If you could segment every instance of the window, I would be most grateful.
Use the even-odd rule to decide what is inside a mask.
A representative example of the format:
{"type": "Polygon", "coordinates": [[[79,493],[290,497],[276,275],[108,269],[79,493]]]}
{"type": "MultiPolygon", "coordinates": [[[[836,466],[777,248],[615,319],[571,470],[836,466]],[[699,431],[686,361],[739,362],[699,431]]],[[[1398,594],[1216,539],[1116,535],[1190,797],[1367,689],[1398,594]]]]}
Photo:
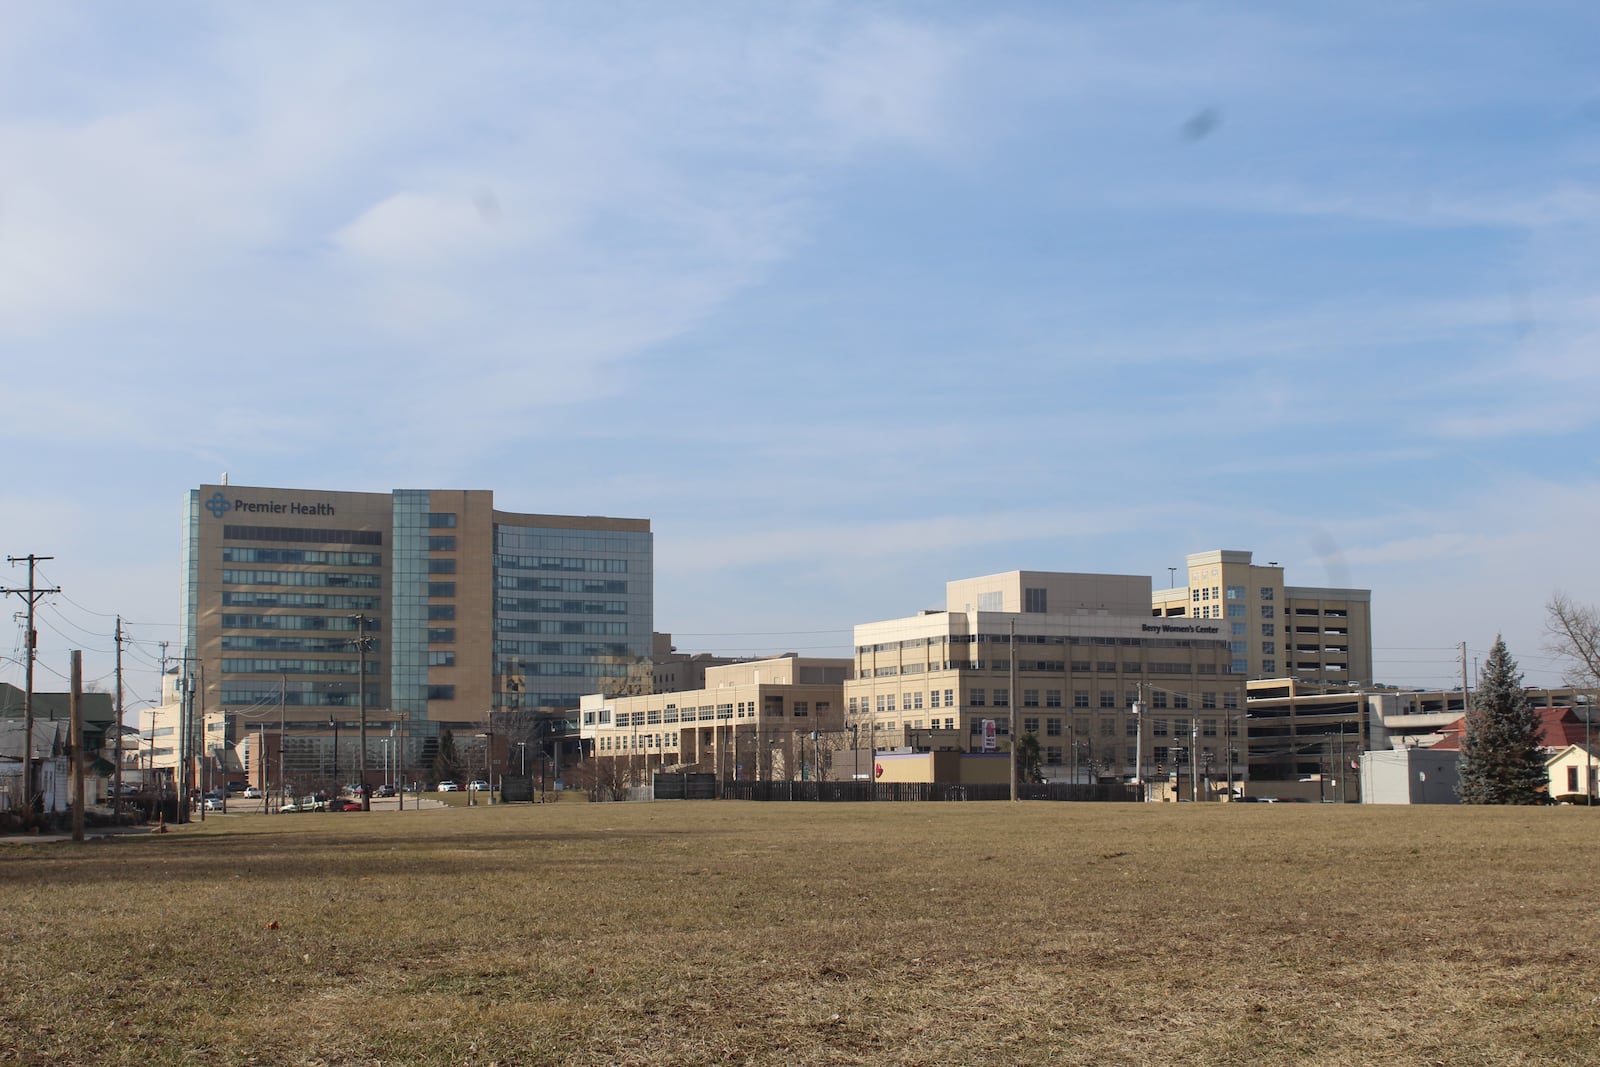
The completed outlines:
{"type": "Polygon", "coordinates": [[[454,620],[456,616],[456,609],[454,604],[428,604],[427,619],[437,621],[445,621],[454,620]]]}
{"type": "Polygon", "coordinates": [[[1201,707],[1204,709],[1214,709],[1218,707],[1216,693],[1214,692],[1202,692],[1202,698],[1201,707]]]}
{"type": "Polygon", "coordinates": [[[427,596],[431,598],[453,598],[456,594],[456,582],[429,582],[427,586],[427,596]]]}
{"type": "Polygon", "coordinates": [[[427,631],[427,638],[429,643],[454,643],[456,636],[456,632],[454,628],[429,628],[427,631]]]}
{"type": "Polygon", "coordinates": [[[1026,734],[1038,735],[1040,727],[1040,720],[1036,717],[1023,718],[1023,732],[1026,734]]]}
{"type": "Polygon", "coordinates": [[[923,707],[923,694],[920,690],[909,695],[909,698],[912,702],[910,706],[916,710],[921,710],[923,707]]]}
{"type": "Polygon", "coordinates": [[[886,702],[886,710],[893,713],[896,709],[896,695],[892,693],[887,695],[886,702]]]}
{"type": "Polygon", "coordinates": [[[428,651],[428,666],[454,666],[456,661],[456,652],[449,650],[441,651],[428,651]]]}
{"type": "Polygon", "coordinates": [[[1263,641],[1261,644],[1261,650],[1264,655],[1275,655],[1275,641],[1263,641]]]}
{"type": "Polygon", "coordinates": [[[1218,736],[1218,724],[1216,719],[1203,719],[1201,726],[1201,735],[1207,737],[1214,737],[1218,736]]]}
{"type": "Polygon", "coordinates": [[[1266,637],[1275,637],[1275,624],[1271,623],[1263,623],[1261,626],[1261,636],[1266,637]]]}
{"type": "Polygon", "coordinates": [[[996,689],[994,692],[994,698],[993,702],[994,706],[1009,706],[1009,689],[996,689]]]}
{"type": "Polygon", "coordinates": [[[1224,693],[1223,700],[1223,705],[1224,709],[1239,709],[1239,696],[1237,692],[1224,693]]]}
{"type": "Polygon", "coordinates": [[[1060,766],[1064,761],[1064,748],[1061,746],[1047,746],[1045,749],[1045,761],[1047,765],[1060,766]]]}
{"type": "Polygon", "coordinates": [[[1173,696],[1173,705],[1174,709],[1187,709],[1189,706],[1189,698],[1187,694],[1183,693],[1175,693],[1173,696]]]}
{"type": "Polygon", "coordinates": [[[1271,619],[1275,617],[1275,607],[1271,605],[1264,605],[1260,607],[1260,616],[1264,619],[1271,619]]]}
{"type": "Polygon", "coordinates": [[[1167,696],[1166,692],[1158,690],[1152,694],[1151,707],[1163,709],[1168,708],[1167,696]]]}
{"type": "Polygon", "coordinates": [[[1050,717],[1045,720],[1046,736],[1061,736],[1062,732],[1062,719],[1058,717],[1050,717]]]}
{"type": "Polygon", "coordinates": [[[1245,586],[1241,585],[1230,585],[1226,587],[1226,599],[1230,601],[1241,600],[1245,599],[1245,586]]]}
{"type": "Polygon", "coordinates": [[[1264,659],[1262,663],[1262,670],[1263,674],[1270,675],[1275,674],[1277,670],[1276,666],[1275,659],[1264,659]]]}
{"type": "Polygon", "coordinates": [[[453,513],[428,513],[428,527],[433,528],[455,528],[457,524],[457,516],[453,513]]]}
{"type": "Polygon", "coordinates": [[[454,552],[456,548],[456,537],[452,535],[442,535],[440,536],[429,536],[428,541],[428,551],[454,552]]]}
{"type": "Polygon", "coordinates": [[[427,689],[427,700],[432,701],[453,701],[455,697],[455,685],[429,685],[427,689]]]}
{"type": "Polygon", "coordinates": [[[1081,708],[1089,707],[1089,694],[1087,690],[1079,689],[1074,689],[1074,707],[1081,708]]]}
{"type": "Polygon", "coordinates": [[[1169,721],[1166,719],[1154,719],[1152,722],[1152,735],[1160,737],[1167,736],[1169,731],[1169,721]]]}
{"type": "Polygon", "coordinates": [[[1111,718],[1102,718],[1100,721],[1100,734],[1103,736],[1116,736],[1116,720],[1111,718]]]}
{"type": "Polygon", "coordinates": [[[1267,602],[1274,600],[1274,592],[1273,587],[1260,587],[1260,601],[1267,602]]]}
{"type": "Polygon", "coordinates": [[[1062,691],[1058,689],[1051,689],[1046,691],[1046,707],[1057,708],[1062,707],[1062,691]]]}
{"type": "Polygon", "coordinates": [[[938,708],[941,706],[940,699],[940,692],[936,689],[929,692],[930,708],[938,708]]]}
{"type": "Polygon", "coordinates": [[[1116,694],[1112,691],[1108,690],[1104,690],[1099,693],[1099,708],[1116,708],[1116,694]]]}
{"type": "Polygon", "coordinates": [[[955,703],[953,697],[953,689],[946,689],[944,692],[944,702],[946,707],[954,707],[955,703]]]}
{"type": "Polygon", "coordinates": [[[1025,689],[1023,699],[1023,707],[1040,707],[1039,694],[1039,689],[1025,689]]]}
{"type": "Polygon", "coordinates": [[[1579,789],[1579,781],[1578,768],[1574,766],[1567,767],[1567,793],[1576,793],[1579,789]]]}
{"type": "Polygon", "coordinates": [[[430,558],[428,562],[428,574],[455,574],[457,570],[457,561],[453,558],[440,558],[434,559],[430,558]]]}
{"type": "Polygon", "coordinates": [[[792,706],[792,715],[797,716],[809,716],[810,712],[810,701],[805,701],[795,700],[792,706]]]}
{"type": "Polygon", "coordinates": [[[1241,619],[1247,617],[1247,609],[1246,605],[1240,604],[1228,604],[1226,614],[1229,619],[1241,619]]]}
{"type": "Polygon", "coordinates": [[[1024,592],[1024,601],[1023,612],[1028,613],[1047,613],[1047,590],[1043,588],[1026,588],[1024,592]]]}
{"type": "Polygon", "coordinates": [[[969,691],[968,702],[971,706],[985,706],[986,702],[986,691],[983,689],[974,689],[969,691]]]}
{"type": "Polygon", "coordinates": [[[881,713],[885,710],[885,696],[882,694],[877,694],[875,708],[876,712],[881,713]]]}

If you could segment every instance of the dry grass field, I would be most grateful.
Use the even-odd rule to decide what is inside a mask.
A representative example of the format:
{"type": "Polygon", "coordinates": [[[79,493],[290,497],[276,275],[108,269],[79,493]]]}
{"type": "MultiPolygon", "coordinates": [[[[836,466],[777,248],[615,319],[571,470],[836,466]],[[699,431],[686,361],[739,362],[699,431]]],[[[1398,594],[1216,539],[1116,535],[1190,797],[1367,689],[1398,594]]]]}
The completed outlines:
{"type": "Polygon", "coordinates": [[[560,805],[323,815],[217,817],[170,833],[93,843],[0,845],[0,1063],[39,1064],[1088,1064],[1600,1064],[1600,919],[1594,895],[1598,824],[1587,809],[1362,808],[1308,805],[834,804],[666,802],[649,805],[560,805]]]}

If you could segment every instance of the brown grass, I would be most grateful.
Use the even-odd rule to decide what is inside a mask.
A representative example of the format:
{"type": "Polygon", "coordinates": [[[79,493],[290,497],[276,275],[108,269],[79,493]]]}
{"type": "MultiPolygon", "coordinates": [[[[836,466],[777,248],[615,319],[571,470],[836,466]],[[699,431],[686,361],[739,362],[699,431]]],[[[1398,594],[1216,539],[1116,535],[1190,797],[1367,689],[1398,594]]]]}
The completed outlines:
{"type": "Polygon", "coordinates": [[[1596,823],[1586,809],[1363,808],[1330,806],[985,804],[814,805],[666,802],[650,805],[558,805],[325,815],[217,817],[161,837],[0,848],[0,1063],[43,1064],[992,1064],[1600,1064],[1600,922],[1593,900],[1596,823]]]}

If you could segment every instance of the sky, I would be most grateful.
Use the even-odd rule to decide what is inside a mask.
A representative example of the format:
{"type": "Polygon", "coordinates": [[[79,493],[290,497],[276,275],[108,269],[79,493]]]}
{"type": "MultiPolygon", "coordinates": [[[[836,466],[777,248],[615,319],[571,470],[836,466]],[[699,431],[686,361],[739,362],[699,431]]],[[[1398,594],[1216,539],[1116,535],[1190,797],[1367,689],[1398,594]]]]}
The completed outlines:
{"type": "MultiPolygon", "coordinates": [[[[683,651],[848,655],[853,625],[942,606],[945,581],[1017,569],[1149,574],[1160,589],[1189,552],[1238,548],[1283,564],[1288,584],[1371,589],[1376,682],[1451,687],[1502,633],[1530,684],[1559,684],[1564,666],[1546,647],[1545,605],[1555,592],[1600,605],[1600,477],[1600,9],[1589,3],[789,3],[0,3],[0,555],[42,555],[38,689],[65,689],[69,648],[83,648],[88,682],[109,688],[115,615],[126,619],[130,706],[156,696],[161,641],[176,643],[183,495],[203,483],[388,492],[396,488],[492,488],[501,510],[649,518],[656,537],[656,623],[683,651]]],[[[22,684],[22,625],[0,619],[0,680],[22,684]]],[[[26,586],[26,566],[0,564],[0,586],[26,586]]]]}

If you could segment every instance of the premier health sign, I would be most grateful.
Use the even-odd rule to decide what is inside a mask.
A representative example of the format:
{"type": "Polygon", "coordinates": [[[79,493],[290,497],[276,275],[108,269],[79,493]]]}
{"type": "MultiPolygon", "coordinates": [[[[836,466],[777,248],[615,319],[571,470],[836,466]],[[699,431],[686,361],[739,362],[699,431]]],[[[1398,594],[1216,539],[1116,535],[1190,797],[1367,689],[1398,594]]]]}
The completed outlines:
{"type": "Polygon", "coordinates": [[[245,514],[280,514],[314,516],[335,516],[337,511],[333,505],[320,502],[313,503],[294,500],[286,502],[278,500],[248,501],[241,498],[230,498],[221,490],[216,490],[202,504],[217,520],[233,512],[245,514]]]}

